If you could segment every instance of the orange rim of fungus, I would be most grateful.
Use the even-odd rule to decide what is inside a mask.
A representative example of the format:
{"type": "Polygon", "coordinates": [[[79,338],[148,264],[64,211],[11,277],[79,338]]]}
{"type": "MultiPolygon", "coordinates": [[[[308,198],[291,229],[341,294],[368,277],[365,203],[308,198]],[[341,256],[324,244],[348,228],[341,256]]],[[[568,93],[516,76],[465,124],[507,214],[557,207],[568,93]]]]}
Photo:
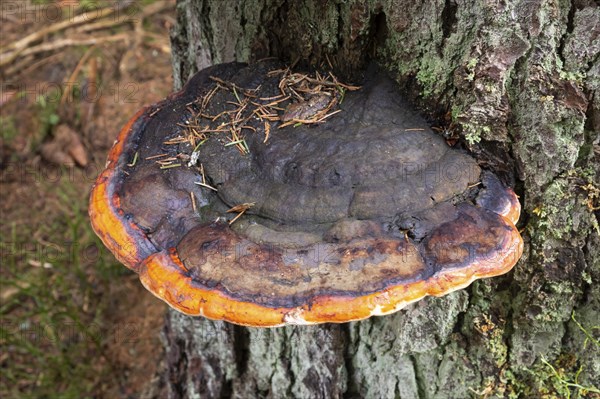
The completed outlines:
{"type": "Polygon", "coordinates": [[[191,316],[202,316],[215,320],[223,320],[240,325],[259,327],[272,327],[294,324],[340,323],[364,319],[374,315],[383,315],[395,312],[409,304],[428,296],[442,296],[470,285],[474,280],[501,275],[511,270],[523,253],[523,241],[515,225],[521,212],[519,202],[512,189],[506,189],[508,196],[504,209],[497,211],[511,231],[503,239],[499,257],[477,259],[468,266],[455,270],[443,270],[424,280],[401,284],[387,288],[379,292],[363,295],[317,295],[307,304],[295,307],[270,307],[233,298],[221,291],[205,287],[193,281],[174,248],[159,251],[140,228],[128,218],[120,207],[120,199],[116,193],[119,159],[124,156],[125,144],[154,107],[147,107],[137,112],[121,130],[115,143],[109,153],[106,168],[98,177],[91,192],[89,212],[93,229],[116,258],[130,269],[138,273],[142,283],[147,289],[174,309],[191,316]]]}

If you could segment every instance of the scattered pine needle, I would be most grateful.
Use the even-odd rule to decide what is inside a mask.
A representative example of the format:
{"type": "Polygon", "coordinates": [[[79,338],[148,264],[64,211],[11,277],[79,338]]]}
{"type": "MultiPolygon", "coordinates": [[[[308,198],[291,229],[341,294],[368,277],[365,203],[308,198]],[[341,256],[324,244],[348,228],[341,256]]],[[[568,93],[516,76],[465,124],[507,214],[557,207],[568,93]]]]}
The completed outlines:
{"type": "Polygon", "coordinates": [[[238,213],[230,222],[229,220],[229,225],[231,225],[237,220],[249,209],[255,205],[254,201],[251,203],[245,203],[238,205],[235,206],[226,211],[228,213],[236,212],[238,213]]]}
{"type": "Polygon", "coordinates": [[[268,141],[270,134],[271,127],[268,121],[264,121],[264,127],[265,137],[263,143],[265,143],[268,141]]]}
{"type": "Polygon", "coordinates": [[[131,167],[135,166],[136,163],[138,159],[139,154],[136,150],[136,152],[131,163],[127,164],[127,166],[131,167]]]}
{"type": "Polygon", "coordinates": [[[164,165],[159,168],[161,169],[169,169],[179,167],[183,165],[180,164],[171,164],[167,165],[164,165]]]}
{"type": "MultiPolygon", "coordinates": [[[[313,74],[292,73],[290,67],[268,72],[267,77],[278,77],[279,94],[261,97],[257,95],[261,86],[254,88],[243,88],[233,82],[226,81],[218,77],[210,76],[214,85],[193,101],[187,104],[188,120],[177,125],[181,128],[179,135],[164,142],[165,145],[190,144],[192,151],[189,159],[196,160],[187,164],[196,168],[196,161],[201,161],[200,147],[214,136],[223,147],[234,147],[243,155],[251,154],[248,138],[255,134],[264,133],[263,143],[268,143],[274,126],[280,128],[292,125],[296,126],[322,123],[342,111],[338,106],[347,91],[357,90],[361,87],[342,83],[332,73],[322,74],[317,72],[313,74]],[[283,120],[282,115],[289,115],[289,119],[283,120]],[[295,109],[290,111],[290,105],[295,109]]],[[[227,211],[239,213],[229,222],[230,226],[243,215],[255,203],[245,203],[236,206],[227,211]]],[[[182,165],[176,162],[183,154],[174,159],[165,155],[157,162],[163,170],[182,165]]],[[[218,189],[208,184],[203,165],[199,162],[201,180],[195,184],[216,192],[218,189]]],[[[196,198],[191,194],[194,207],[196,198]]]]}
{"type": "Polygon", "coordinates": [[[192,206],[194,213],[197,213],[197,208],[195,198],[195,196],[193,192],[190,192],[190,197],[192,206]]]}
{"type": "Polygon", "coordinates": [[[216,192],[218,192],[219,191],[215,188],[205,183],[201,182],[195,182],[193,183],[201,186],[207,188],[216,192]]]}
{"type": "Polygon", "coordinates": [[[163,157],[167,156],[169,154],[164,153],[162,154],[161,154],[150,156],[144,159],[146,160],[150,160],[163,157]]]}

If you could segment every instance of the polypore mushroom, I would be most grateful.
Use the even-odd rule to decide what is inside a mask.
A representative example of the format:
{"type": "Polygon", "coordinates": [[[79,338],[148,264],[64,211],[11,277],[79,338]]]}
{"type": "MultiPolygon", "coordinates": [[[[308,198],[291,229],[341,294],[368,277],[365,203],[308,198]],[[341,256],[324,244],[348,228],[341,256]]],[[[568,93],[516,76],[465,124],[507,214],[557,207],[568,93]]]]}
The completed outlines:
{"type": "Polygon", "coordinates": [[[465,287],[476,279],[500,275],[510,270],[522,254],[522,240],[515,226],[521,209],[514,193],[465,152],[449,147],[400,97],[392,81],[374,68],[367,73],[361,89],[341,84],[333,75],[293,74],[272,60],[248,66],[235,63],[215,66],[201,71],[179,92],[161,102],[138,112],[122,130],[91,193],[90,214],[94,230],[120,261],[137,273],[146,288],[180,312],[251,326],[345,322],[393,312],[428,295],[440,296],[465,287]]]}

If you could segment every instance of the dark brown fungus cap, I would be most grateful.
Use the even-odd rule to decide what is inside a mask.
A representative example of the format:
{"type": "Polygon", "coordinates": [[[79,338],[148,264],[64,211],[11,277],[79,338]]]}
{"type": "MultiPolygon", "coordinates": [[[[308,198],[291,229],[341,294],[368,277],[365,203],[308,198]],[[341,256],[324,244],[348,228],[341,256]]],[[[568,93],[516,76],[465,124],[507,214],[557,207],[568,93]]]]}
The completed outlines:
{"type": "Polygon", "coordinates": [[[180,312],[251,326],[345,322],[393,312],[427,295],[439,296],[467,286],[475,280],[509,272],[522,254],[522,240],[515,226],[521,209],[513,191],[503,186],[493,174],[481,170],[476,161],[465,152],[450,148],[400,97],[393,82],[376,69],[368,71],[360,89],[342,84],[333,75],[293,74],[274,61],[251,65],[225,64],[205,69],[194,77],[182,91],[136,114],[122,131],[91,194],[90,213],[94,229],[119,260],[138,273],[145,287],[180,312]]]}

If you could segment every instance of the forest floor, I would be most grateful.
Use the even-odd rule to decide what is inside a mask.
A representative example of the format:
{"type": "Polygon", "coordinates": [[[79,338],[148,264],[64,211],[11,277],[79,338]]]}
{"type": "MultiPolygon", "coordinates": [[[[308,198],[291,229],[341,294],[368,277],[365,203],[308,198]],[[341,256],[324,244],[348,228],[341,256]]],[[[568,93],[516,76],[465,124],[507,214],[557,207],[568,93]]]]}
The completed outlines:
{"type": "Polygon", "coordinates": [[[104,165],[107,153],[119,130],[138,109],[164,98],[172,89],[169,29],[174,23],[175,0],[24,0],[2,1],[0,28],[0,213],[0,397],[87,397],[134,398],[143,397],[156,387],[152,380],[162,356],[160,334],[166,307],[144,289],[135,275],[117,262],[91,230],[87,213],[87,203],[91,186],[104,165]]]}

